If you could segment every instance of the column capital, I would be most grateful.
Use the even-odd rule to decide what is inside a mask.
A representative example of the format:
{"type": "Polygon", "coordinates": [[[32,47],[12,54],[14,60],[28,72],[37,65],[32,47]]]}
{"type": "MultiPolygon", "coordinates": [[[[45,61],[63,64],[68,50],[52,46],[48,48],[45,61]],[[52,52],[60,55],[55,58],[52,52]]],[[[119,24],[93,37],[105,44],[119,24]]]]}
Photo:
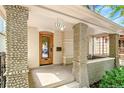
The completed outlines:
{"type": "Polygon", "coordinates": [[[113,34],[108,34],[111,35],[120,35],[117,33],[111,33],[113,34]]]}
{"type": "Polygon", "coordinates": [[[3,7],[4,7],[6,11],[10,11],[10,12],[14,11],[23,12],[28,12],[30,10],[28,8],[23,6],[17,5],[3,5],[3,7]]]}
{"type": "Polygon", "coordinates": [[[78,23],[74,25],[73,28],[74,29],[82,27],[86,29],[88,28],[88,25],[83,23],[78,23]]]}

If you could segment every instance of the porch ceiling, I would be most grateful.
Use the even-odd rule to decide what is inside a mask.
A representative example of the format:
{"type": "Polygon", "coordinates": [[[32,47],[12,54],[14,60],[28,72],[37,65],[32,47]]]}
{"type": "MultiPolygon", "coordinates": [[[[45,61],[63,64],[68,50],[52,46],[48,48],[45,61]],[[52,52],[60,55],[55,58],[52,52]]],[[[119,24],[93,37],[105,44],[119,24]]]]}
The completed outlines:
{"type": "MultiPolygon", "coordinates": [[[[65,30],[67,31],[72,30],[73,25],[80,22],[87,24],[89,27],[89,33],[93,34],[106,33],[117,33],[124,34],[124,28],[121,27],[107,20],[99,15],[94,13],[87,9],[82,6],[78,5],[73,6],[71,5],[66,5],[62,6],[56,5],[47,6],[49,5],[41,6],[43,5],[36,6],[32,5],[25,5],[26,8],[27,6],[30,10],[28,24],[29,27],[35,27],[39,29],[39,31],[55,31],[57,30],[55,26],[55,24],[57,20],[57,18],[59,18],[63,20],[65,24],[66,28],[65,30]]],[[[5,11],[3,7],[4,6],[0,6],[0,10],[1,10],[0,16],[5,17],[5,11]]]]}
{"type": "Polygon", "coordinates": [[[90,29],[90,32],[95,34],[104,33],[118,33],[118,31],[122,31],[123,29],[120,27],[110,22],[106,22],[105,20],[101,20],[98,16],[99,15],[95,16],[91,13],[93,12],[88,11],[83,8],[83,6],[25,6],[28,7],[30,9],[29,26],[33,26],[36,27],[41,30],[48,30],[46,31],[50,30],[55,31],[57,30],[55,26],[55,24],[57,20],[57,18],[59,18],[63,20],[64,20],[65,26],[66,24],[66,29],[64,30],[70,31],[68,30],[72,30],[73,25],[80,22],[84,23],[88,25],[90,29]]]}

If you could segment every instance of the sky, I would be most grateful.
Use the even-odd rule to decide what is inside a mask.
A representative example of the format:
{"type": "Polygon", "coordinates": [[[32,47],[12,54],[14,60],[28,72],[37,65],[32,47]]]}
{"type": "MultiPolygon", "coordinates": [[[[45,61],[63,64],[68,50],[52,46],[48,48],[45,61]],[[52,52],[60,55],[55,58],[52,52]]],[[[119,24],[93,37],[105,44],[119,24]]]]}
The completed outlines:
{"type": "Polygon", "coordinates": [[[3,32],[4,30],[4,19],[3,21],[2,17],[0,17],[0,32],[3,32]]]}
{"type": "MultiPolygon", "coordinates": [[[[124,17],[120,17],[121,18],[115,19],[116,17],[118,17],[120,13],[120,11],[115,14],[112,18],[109,18],[109,13],[113,10],[110,8],[108,7],[103,8],[102,11],[99,14],[120,25],[119,25],[124,27],[124,24],[120,23],[121,21],[124,21],[124,17]],[[115,19],[115,20],[114,19],[115,19]]],[[[97,5],[95,6],[95,10],[97,10],[100,9],[102,6],[101,5],[97,5]]]]}

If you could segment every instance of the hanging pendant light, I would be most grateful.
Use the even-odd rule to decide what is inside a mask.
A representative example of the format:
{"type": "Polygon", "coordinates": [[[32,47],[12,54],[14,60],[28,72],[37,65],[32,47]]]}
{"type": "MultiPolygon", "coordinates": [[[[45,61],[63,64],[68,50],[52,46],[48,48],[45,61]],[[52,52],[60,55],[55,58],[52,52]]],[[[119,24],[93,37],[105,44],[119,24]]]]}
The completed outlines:
{"type": "Polygon", "coordinates": [[[56,28],[61,31],[64,31],[65,27],[66,28],[64,24],[64,21],[62,19],[58,19],[57,17],[57,22],[55,24],[56,28]]]}

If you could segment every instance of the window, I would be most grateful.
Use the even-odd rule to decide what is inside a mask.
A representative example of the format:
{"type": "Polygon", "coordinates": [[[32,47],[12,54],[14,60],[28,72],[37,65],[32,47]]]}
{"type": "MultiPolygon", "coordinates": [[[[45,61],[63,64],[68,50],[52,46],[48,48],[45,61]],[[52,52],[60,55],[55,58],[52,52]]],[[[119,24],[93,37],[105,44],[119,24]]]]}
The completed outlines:
{"type": "Polygon", "coordinates": [[[124,54],[124,39],[120,39],[119,42],[119,52],[120,54],[124,54]]]}
{"type": "Polygon", "coordinates": [[[96,43],[95,48],[95,55],[107,56],[109,53],[109,38],[107,36],[103,36],[101,37],[96,37],[96,40],[95,45],[96,43]]]}

